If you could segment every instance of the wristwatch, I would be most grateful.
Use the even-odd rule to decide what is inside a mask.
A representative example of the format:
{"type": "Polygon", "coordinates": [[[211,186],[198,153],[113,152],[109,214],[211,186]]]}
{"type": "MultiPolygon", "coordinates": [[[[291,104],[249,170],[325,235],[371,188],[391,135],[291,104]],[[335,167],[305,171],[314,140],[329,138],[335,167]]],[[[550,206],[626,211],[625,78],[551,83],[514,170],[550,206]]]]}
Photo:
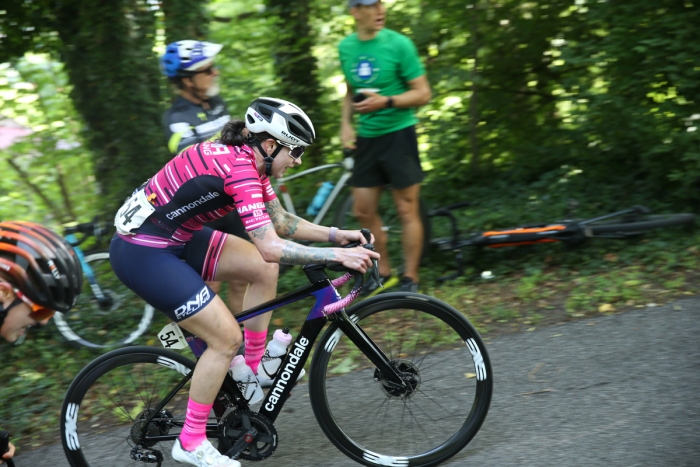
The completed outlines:
{"type": "Polygon", "coordinates": [[[389,96],[385,106],[385,108],[391,108],[394,106],[393,97],[391,96],[389,96]]]}

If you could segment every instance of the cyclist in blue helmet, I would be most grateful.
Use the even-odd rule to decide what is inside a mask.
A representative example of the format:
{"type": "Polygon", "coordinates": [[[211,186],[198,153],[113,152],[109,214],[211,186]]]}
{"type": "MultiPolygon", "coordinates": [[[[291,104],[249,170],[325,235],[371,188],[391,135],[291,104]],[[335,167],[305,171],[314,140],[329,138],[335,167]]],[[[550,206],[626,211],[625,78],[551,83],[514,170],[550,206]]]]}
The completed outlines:
{"type": "Polygon", "coordinates": [[[191,145],[208,139],[217,134],[230,117],[225,105],[219,96],[218,71],[214,64],[215,57],[223,47],[219,44],[190,40],[184,40],[169,44],[161,60],[161,69],[177,90],[178,96],[164,116],[164,126],[170,152],[174,154],[191,145]]]}

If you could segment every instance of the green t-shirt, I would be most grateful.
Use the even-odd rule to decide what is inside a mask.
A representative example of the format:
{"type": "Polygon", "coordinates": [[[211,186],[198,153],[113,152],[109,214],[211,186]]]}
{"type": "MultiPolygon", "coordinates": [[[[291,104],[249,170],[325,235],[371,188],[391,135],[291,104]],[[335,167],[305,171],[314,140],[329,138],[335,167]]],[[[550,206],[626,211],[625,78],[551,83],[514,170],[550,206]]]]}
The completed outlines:
{"type": "MultiPolygon", "coordinates": [[[[373,39],[366,41],[359,40],[357,33],[352,34],[342,40],[338,47],[342,70],[354,94],[363,89],[370,89],[384,96],[392,96],[404,93],[410,88],[408,82],[425,74],[425,70],[420,60],[416,47],[409,38],[397,32],[383,28],[373,39]]],[[[364,114],[360,114],[358,134],[363,137],[376,137],[417,124],[414,108],[390,108],[364,114]]]]}

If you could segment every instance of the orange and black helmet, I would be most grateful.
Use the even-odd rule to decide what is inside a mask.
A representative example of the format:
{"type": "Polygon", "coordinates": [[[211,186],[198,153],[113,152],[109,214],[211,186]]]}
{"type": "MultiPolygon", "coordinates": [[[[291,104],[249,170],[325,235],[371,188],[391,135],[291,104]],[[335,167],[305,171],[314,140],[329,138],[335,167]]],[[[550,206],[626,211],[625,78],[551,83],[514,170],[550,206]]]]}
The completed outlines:
{"type": "Polygon", "coordinates": [[[2,221],[0,225],[0,279],[9,282],[38,307],[42,307],[61,312],[66,312],[74,305],[81,291],[83,278],[79,259],[66,240],[54,232],[36,223],[21,221],[2,221]]]}

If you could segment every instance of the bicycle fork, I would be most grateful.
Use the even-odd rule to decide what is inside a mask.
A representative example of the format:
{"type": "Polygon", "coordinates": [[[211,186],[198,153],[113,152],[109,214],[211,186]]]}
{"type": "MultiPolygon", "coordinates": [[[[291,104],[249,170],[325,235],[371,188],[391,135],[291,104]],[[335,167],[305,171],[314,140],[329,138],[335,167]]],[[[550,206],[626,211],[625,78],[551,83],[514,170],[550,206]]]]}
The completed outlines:
{"type": "Polygon", "coordinates": [[[342,311],[336,314],[334,318],[340,329],[353,343],[372,363],[376,368],[374,380],[382,384],[390,386],[395,390],[404,393],[411,391],[410,387],[398,372],[396,367],[391,364],[391,360],[385,354],[357,323],[359,319],[356,315],[348,316],[343,309],[342,311]]]}

